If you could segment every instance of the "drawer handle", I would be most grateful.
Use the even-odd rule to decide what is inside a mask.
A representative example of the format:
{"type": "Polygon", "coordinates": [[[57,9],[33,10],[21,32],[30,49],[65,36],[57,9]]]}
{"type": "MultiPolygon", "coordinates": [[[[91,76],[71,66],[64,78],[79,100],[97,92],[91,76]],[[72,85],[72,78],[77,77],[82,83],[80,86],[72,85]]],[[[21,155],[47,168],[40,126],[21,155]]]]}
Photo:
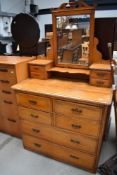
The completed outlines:
{"type": "Polygon", "coordinates": [[[70,141],[73,143],[80,144],[80,141],[71,139],[70,141]]]}
{"type": "Polygon", "coordinates": [[[41,145],[37,143],[35,143],[33,144],[37,147],[41,147],[41,145]]]}
{"type": "Polygon", "coordinates": [[[39,118],[39,116],[37,115],[31,114],[31,117],[34,118],[39,118]]]}
{"type": "Polygon", "coordinates": [[[97,83],[96,81],[97,85],[103,85],[105,83],[102,81],[97,81],[97,83]]]}
{"type": "Polygon", "coordinates": [[[16,123],[16,120],[8,118],[8,121],[15,123],[16,123]]]}
{"type": "Polygon", "coordinates": [[[3,93],[7,94],[11,94],[11,92],[10,91],[2,90],[3,93]]]}
{"type": "Polygon", "coordinates": [[[36,101],[30,100],[29,99],[29,103],[33,105],[36,105],[38,103],[36,101]]]}
{"type": "Polygon", "coordinates": [[[39,133],[40,131],[40,130],[33,128],[32,131],[36,133],[39,133]]]}
{"type": "Polygon", "coordinates": [[[81,125],[77,125],[73,124],[71,126],[76,129],[80,129],[81,127],[81,125]]]}
{"type": "Polygon", "coordinates": [[[72,110],[71,108],[72,112],[82,113],[82,110],[77,108],[72,108],[72,110]]]}
{"type": "Polygon", "coordinates": [[[2,84],[3,83],[9,84],[10,82],[7,80],[0,80],[2,84]]]}
{"type": "Polygon", "coordinates": [[[8,72],[8,69],[4,68],[0,68],[0,72],[8,72]]]}
{"type": "Polygon", "coordinates": [[[4,100],[4,103],[9,104],[14,104],[10,101],[4,100]]]}
{"type": "Polygon", "coordinates": [[[71,158],[78,160],[80,158],[75,156],[73,156],[75,155],[70,155],[71,158]]]}

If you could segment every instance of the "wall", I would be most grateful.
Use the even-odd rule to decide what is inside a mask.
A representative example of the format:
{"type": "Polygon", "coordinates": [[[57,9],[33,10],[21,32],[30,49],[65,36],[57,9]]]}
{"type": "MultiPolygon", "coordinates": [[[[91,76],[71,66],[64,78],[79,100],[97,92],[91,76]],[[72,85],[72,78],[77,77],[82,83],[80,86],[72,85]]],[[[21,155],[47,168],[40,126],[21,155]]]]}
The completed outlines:
{"type": "MultiPolygon", "coordinates": [[[[59,7],[61,4],[65,2],[69,2],[69,0],[44,0],[38,1],[40,0],[34,0],[35,4],[38,5],[39,9],[51,8],[55,7],[59,7]]],[[[52,22],[52,16],[50,15],[41,15],[37,17],[37,21],[38,20],[41,32],[41,34],[40,38],[44,38],[45,36],[44,25],[47,24],[51,24],[52,22]]],[[[117,17],[117,10],[107,10],[101,11],[103,10],[99,10],[95,12],[95,16],[96,18],[107,17],[117,17]]]]}

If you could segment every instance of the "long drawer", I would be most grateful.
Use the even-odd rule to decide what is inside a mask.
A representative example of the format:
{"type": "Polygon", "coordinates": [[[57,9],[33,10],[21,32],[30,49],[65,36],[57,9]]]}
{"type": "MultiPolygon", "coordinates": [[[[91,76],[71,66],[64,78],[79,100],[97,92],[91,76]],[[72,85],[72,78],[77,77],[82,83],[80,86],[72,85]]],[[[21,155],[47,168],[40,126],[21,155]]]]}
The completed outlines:
{"type": "Polygon", "coordinates": [[[95,162],[95,156],[93,156],[89,154],[84,153],[77,150],[78,151],[61,146],[54,144],[50,142],[46,141],[42,139],[38,139],[27,135],[23,135],[23,142],[25,147],[32,150],[46,155],[56,159],[62,161],[72,164],[76,166],[78,166],[92,170],[94,166],[95,162]]]}
{"type": "Polygon", "coordinates": [[[93,120],[101,120],[102,114],[102,110],[101,108],[87,105],[84,105],[76,103],[69,102],[60,100],[55,100],[54,103],[54,112],[60,114],[58,113],[63,114],[67,116],[73,116],[79,118],[85,118],[93,120]]]}
{"type": "Polygon", "coordinates": [[[49,112],[53,111],[52,110],[52,103],[51,99],[45,97],[33,95],[25,94],[21,93],[17,93],[16,96],[17,99],[17,103],[18,105],[30,108],[44,111],[49,112]]]}
{"type": "Polygon", "coordinates": [[[22,121],[22,132],[31,135],[35,137],[42,138],[43,138],[52,142],[56,143],[60,145],[65,145],[63,146],[70,147],[76,149],[80,149],[86,151],[90,153],[96,154],[97,146],[98,144],[96,140],[83,136],[79,134],[74,134],[71,132],[65,132],[59,129],[45,125],[39,124],[39,123],[37,124],[25,121],[22,121]]]}
{"type": "Polygon", "coordinates": [[[22,120],[26,120],[32,122],[49,124],[50,126],[52,123],[52,117],[50,113],[48,113],[32,109],[22,107],[18,107],[19,115],[22,120]]]}
{"type": "Polygon", "coordinates": [[[21,122],[17,119],[15,119],[11,116],[12,117],[2,117],[1,121],[2,119],[2,124],[1,129],[2,131],[10,134],[15,136],[19,136],[17,137],[21,136],[20,123],[21,122]]]}
{"type": "Polygon", "coordinates": [[[84,119],[86,120],[77,117],[77,118],[73,116],[68,115],[70,116],[69,117],[59,114],[55,114],[55,126],[61,128],[69,130],[83,134],[89,135],[93,137],[98,138],[99,136],[101,124],[97,121],[90,120],[84,119]]]}

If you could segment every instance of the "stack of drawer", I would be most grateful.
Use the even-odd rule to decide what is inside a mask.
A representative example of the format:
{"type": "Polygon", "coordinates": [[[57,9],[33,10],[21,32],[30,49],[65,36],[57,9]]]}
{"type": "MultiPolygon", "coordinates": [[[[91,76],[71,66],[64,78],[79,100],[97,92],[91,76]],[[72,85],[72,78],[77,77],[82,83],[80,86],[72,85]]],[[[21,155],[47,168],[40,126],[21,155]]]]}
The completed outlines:
{"type": "Polygon", "coordinates": [[[90,66],[90,84],[95,86],[104,87],[112,87],[112,82],[111,71],[109,63],[108,65],[104,64],[94,64],[90,66]]]}
{"type": "Polygon", "coordinates": [[[53,158],[81,167],[90,171],[95,172],[97,165],[99,155],[100,145],[102,137],[102,108],[85,104],[81,104],[57,99],[55,98],[42,96],[38,95],[34,95],[29,93],[21,93],[17,92],[16,94],[19,112],[20,117],[21,121],[21,126],[22,130],[23,140],[24,147],[32,150],[46,155],[53,158]]]}
{"type": "Polygon", "coordinates": [[[1,107],[0,111],[1,117],[1,124],[2,122],[1,129],[2,131],[13,135],[18,136],[20,135],[19,122],[17,109],[15,97],[14,93],[10,87],[18,82],[17,81],[17,80],[14,66],[10,66],[0,65],[0,96],[1,102],[0,102],[1,107]]]}

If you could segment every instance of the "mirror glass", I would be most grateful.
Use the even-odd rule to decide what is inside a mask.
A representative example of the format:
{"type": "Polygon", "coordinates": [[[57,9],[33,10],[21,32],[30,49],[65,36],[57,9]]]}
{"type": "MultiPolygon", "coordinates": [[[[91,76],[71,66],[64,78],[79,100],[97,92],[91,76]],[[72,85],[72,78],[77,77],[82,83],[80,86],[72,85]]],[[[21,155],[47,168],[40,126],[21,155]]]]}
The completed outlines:
{"type": "Polygon", "coordinates": [[[90,15],[88,14],[78,15],[63,16],[59,16],[56,18],[57,38],[57,63],[60,64],[75,64],[79,65],[88,66],[89,56],[89,42],[90,38],[89,33],[90,35],[90,15]]]}

